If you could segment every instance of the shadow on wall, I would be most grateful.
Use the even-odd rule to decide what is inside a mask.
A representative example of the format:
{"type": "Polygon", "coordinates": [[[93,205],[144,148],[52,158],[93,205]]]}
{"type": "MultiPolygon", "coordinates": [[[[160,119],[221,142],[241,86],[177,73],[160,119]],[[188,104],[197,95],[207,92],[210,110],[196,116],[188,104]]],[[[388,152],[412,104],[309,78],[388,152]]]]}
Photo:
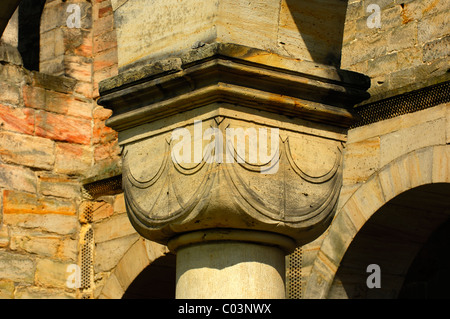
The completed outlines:
{"type": "Polygon", "coordinates": [[[314,62],[340,67],[343,38],[347,6],[348,1],[344,0],[310,0],[306,1],[290,0],[284,0],[291,14],[297,28],[314,62]]]}
{"type": "Polygon", "coordinates": [[[30,70],[39,71],[40,34],[40,21],[46,0],[22,0],[19,6],[19,42],[18,49],[22,57],[24,67],[30,70]]]}

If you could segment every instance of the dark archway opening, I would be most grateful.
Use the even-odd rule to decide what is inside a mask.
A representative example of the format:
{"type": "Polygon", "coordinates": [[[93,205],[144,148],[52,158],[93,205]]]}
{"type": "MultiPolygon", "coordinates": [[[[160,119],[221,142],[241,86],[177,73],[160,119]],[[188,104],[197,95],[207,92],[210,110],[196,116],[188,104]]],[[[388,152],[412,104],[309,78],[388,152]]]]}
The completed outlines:
{"type": "Polygon", "coordinates": [[[18,49],[22,57],[24,67],[30,70],[39,71],[40,34],[40,21],[46,0],[22,0],[19,6],[19,22],[18,49]]]}
{"type": "Polygon", "coordinates": [[[450,291],[448,288],[450,285],[450,256],[449,252],[450,242],[450,220],[443,225],[432,235],[428,241],[420,251],[413,262],[407,274],[403,285],[399,295],[399,299],[450,299],[450,291]]]}
{"type": "Polygon", "coordinates": [[[450,184],[429,184],[412,189],[394,198],[378,210],[366,223],[357,234],[348,248],[342,260],[329,293],[328,298],[368,299],[375,298],[391,299],[398,298],[443,298],[449,294],[445,290],[446,284],[429,295],[429,290],[444,282],[437,282],[441,280],[450,281],[448,277],[444,278],[450,270],[450,256],[445,256],[450,239],[450,184]],[[381,288],[368,287],[367,280],[372,273],[367,271],[367,267],[373,263],[380,267],[381,288]]]}
{"type": "Polygon", "coordinates": [[[153,262],[142,271],[129,286],[122,298],[125,299],[175,299],[176,274],[175,270],[176,268],[176,256],[172,254],[169,254],[159,258],[153,262]]]}

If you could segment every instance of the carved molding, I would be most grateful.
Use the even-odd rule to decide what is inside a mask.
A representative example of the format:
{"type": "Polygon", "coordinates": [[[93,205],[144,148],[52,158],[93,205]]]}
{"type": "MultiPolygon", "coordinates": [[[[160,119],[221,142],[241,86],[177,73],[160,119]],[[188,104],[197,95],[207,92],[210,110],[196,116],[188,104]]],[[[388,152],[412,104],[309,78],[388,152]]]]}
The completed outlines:
{"type": "Polygon", "coordinates": [[[311,241],[325,230],[333,216],[342,183],[342,149],[346,131],[354,120],[351,106],[366,98],[370,81],[363,75],[309,62],[283,57],[273,53],[233,44],[215,43],[185,53],[179,57],[140,65],[100,84],[101,98],[98,103],[113,110],[113,115],[106,124],[119,132],[119,142],[123,149],[123,185],[128,214],[134,227],[145,238],[164,244],[180,234],[215,229],[241,229],[275,233],[289,237],[299,245],[311,241]],[[257,151],[237,147],[237,140],[230,143],[226,137],[229,129],[246,131],[252,128],[260,132],[276,131],[280,135],[266,137],[265,144],[258,143],[258,160],[249,158],[257,151]],[[194,122],[202,119],[201,142],[183,150],[183,156],[198,159],[191,161],[179,160],[172,155],[179,146],[171,137],[175,129],[195,135],[194,122]],[[210,132],[222,132],[214,150],[221,149],[218,153],[203,152],[212,140],[204,139],[210,132]],[[200,157],[194,150],[195,145],[201,145],[200,157]],[[210,160],[224,154],[227,160],[210,160]],[[269,148],[271,153],[259,151],[269,148]]]}
{"type": "Polygon", "coordinates": [[[255,163],[248,160],[248,149],[243,159],[238,159],[238,153],[231,142],[226,140],[226,129],[231,126],[238,127],[241,122],[248,126],[245,122],[226,118],[216,119],[206,122],[211,125],[203,127],[202,134],[208,127],[215,126],[223,133],[224,139],[223,143],[233,158],[233,163],[210,161],[204,155],[200,163],[179,163],[171,156],[174,145],[170,132],[125,146],[123,158],[123,185],[127,206],[131,219],[137,230],[147,238],[163,243],[178,233],[208,228],[232,228],[271,231],[290,236],[300,242],[313,235],[308,232],[314,225],[322,223],[329,219],[336,204],[342,181],[342,146],[340,141],[322,141],[320,137],[313,137],[298,133],[281,130],[276,157],[272,157],[269,162],[279,167],[275,174],[264,173],[263,167],[270,170],[267,162],[255,163]],[[316,162],[322,156],[326,156],[328,161],[320,167],[316,162]],[[314,154],[307,154],[312,150],[316,150],[314,154]]]}

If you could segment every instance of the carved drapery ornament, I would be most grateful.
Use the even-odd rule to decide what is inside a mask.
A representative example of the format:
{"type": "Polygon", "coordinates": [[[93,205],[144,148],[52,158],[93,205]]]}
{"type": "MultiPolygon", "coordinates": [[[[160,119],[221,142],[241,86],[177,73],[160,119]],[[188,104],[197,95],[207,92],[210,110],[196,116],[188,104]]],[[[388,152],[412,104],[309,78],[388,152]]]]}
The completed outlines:
{"type": "Polygon", "coordinates": [[[119,132],[119,141],[123,147],[123,185],[128,214],[137,231],[147,238],[165,244],[179,234],[208,229],[230,229],[253,230],[280,234],[289,237],[298,245],[310,241],[324,231],[332,218],[342,183],[342,155],[347,129],[354,119],[347,106],[366,98],[368,80],[362,75],[304,61],[298,61],[262,51],[235,45],[214,44],[187,53],[180,58],[157,62],[139,71],[129,71],[102,83],[100,104],[113,109],[114,114],[107,124],[119,132]],[[180,146],[182,136],[173,133],[180,129],[188,141],[180,146]],[[244,133],[243,140],[236,136],[229,137],[230,132],[244,133]]]}

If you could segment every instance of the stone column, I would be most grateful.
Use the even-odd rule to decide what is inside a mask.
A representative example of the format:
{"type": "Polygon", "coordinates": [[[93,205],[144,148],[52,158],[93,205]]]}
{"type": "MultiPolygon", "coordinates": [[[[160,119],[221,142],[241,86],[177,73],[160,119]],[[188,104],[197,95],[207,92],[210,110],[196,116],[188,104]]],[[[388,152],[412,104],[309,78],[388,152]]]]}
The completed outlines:
{"type": "Polygon", "coordinates": [[[320,5],[320,1],[310,1],[310,7],[302,2],[297,9],[291,1],[234,2],[226,0],[206,1],[195,0],[179,2],[170,7],[171,1],[152,1],[152,5],[145,6],[146,1],[117,1],[115,12],[119,54],[120,75],[100,83],[100,104],[112,109],[114,114],[106,123],[119,132],[119,142],[123,147],[123,185],[129,218],[138,232],[146,238],[166,245],[177,254],[177,298],[284,298],[284,257],[298,246],[313,240],[325,230],[333,216],[342,181],[342,152],[347,130],[354,119],[349,107],[367,97],[368,80],[365,76],[335,68],[341,52],[335,46],[341,39],[325,40],[307,27],[315,25],[309,20],[316,16],[332,36],[343,27],[343,1],[330,1],[336,4],[335,11],[320,5]],[[292,45],[282,48],[279,43],[280,37],[292,45]],[[312,13],[306,18],[300,13],[307,9],[312,13]]]}

